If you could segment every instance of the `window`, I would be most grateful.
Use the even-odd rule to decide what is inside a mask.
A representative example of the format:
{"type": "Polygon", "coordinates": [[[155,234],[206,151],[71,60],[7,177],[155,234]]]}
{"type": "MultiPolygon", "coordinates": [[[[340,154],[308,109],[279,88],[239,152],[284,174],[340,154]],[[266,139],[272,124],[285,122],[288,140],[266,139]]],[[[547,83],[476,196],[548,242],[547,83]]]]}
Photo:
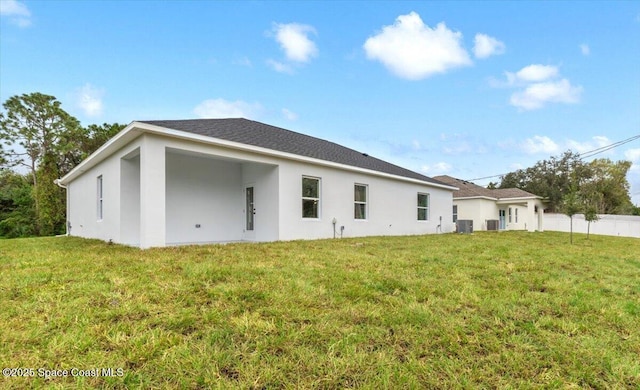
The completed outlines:
{"type": "Polygon", "coordinates": [[[367,219],[367,185],[355,184],[354,187],[354,218],[361,220],[367,219]]]}
{"type": "Polygon", "coordinates": [[[319,218],[320,192],[320,178],[302,177],[302,218],[319,218]]]}
{"type": "Polygon", "coordinates": [[[453,221],[454,223],[457,222],[458,214],[458,207],[457,205],[453,205],[453,221]]]}
{"type": "Polygon", "coordinates": [[[103,217],[103,179],[102,175],[101,175],[97,177],[97,219],[102,221],[103,217]]]}
{"type": "Polygon", "coordinates": [[[512,223],[512,208],[509,208],[508,211],[508,219],[509,223],[512,223]]]}
{"type": "Polygon", "coordinates": [[[515,223],[518,223],[518,208],[515,208],[515,223]]]}
{"type": "Polygon", "coordinates": [[[419,193],[417,195],[417,219],[420,221],[427,221],[429,217],[428,209],[429,205],[429,194],[419,193]]]}

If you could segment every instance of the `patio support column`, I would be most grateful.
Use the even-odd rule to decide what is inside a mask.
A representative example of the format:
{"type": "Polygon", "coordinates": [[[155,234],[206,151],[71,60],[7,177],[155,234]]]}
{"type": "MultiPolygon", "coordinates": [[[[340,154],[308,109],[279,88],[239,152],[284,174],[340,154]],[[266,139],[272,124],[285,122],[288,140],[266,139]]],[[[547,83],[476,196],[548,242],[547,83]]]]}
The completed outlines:
{"type": "Polygon", "coordinates": [[[540,231],[540,232],[544,231],[543,220],[544,222],[544,207],[542,203],[540,202],[538,202],[538,216],[537,214],[538,220],[538,231],[540,231]]]}
{"type": "Polygon", "coordinates": [[[144,249],[152,247],[160,247],[166,245],[166,210],[165,205],[166,199],[165,172],[165,146],[161,139],[150,135],[143,135],[142,144],[140,150],[140,247],[144,249]]]}
{"type": "Polygon", "coordinates": [[[527,229],[529,232],[533,232],[539,229],[539,220],[536,219],[535,207],[536,203],[534,200],[528,200],[527,203],[527,229]]]}

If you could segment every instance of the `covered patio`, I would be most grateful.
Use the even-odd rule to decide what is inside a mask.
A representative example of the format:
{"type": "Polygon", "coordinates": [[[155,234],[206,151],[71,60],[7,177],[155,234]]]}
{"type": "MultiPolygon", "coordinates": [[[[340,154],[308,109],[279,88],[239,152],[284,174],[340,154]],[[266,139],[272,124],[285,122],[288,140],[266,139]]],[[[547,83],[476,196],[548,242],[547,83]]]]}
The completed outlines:
{"type": "Polygon", "coordinates": [[[141,247],[246,241],[278,240],[278,166],[161,145],[153,145],[143,142],[141,146],[120,159],[121,210],[121,239],[123,243],[141,247]]]}

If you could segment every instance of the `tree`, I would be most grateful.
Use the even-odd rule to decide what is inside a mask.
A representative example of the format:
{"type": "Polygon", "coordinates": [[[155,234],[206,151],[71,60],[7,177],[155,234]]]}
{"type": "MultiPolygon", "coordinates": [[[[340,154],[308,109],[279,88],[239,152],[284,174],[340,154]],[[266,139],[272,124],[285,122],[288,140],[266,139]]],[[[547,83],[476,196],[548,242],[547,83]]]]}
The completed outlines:
{"type": "Polygon", "coordinates": [[[104,123],[101,125],[92,124],[87,127],[80,128],[75,131],[66,133],[63,144],[67,146],[61,150],[61,158],[59,162],[60,175],[63,176],[114,136],[126,126],[121,124],[115,123],[112,124],[104,123]]]}
{"type": "Polygon", "coordinates": [[[28,168],[32,177],[36,223],[36,233],[39,233],[41,224],[46,231],[50,231],[51,214],[59,211],[59,199],[52,195],[59,192],[51,177],[58,177],[59,171],[56,157],[65,151],[70,150],[74,147],[70,141],[74,139],[80,128],[79,122],[61,108],[61,104],[55,97],[39,93],[33,93],[13,96],[3,103],[6,112],[0,114],[0,138],[10,149],[4,152],[11,166],[21,165],[28,168]],[[48,162],[42,166],[44,161],[48,162]]]}
{"type": "Polygon", "coordinates": [[[589,239],[590,229],[590,224],[599,220],[599,216],[598,216],[596,207],[592,204],[588,204],[585,208],[584,212],[585,220],[588,222],[587,227],[587,239],[589,239]]]}
{"type": "Polygon", "coordinates": [[[41,205],[38,216],[38,234],[45,236],[61,234],[65,231],[66,215],[65,210],[66,206],[64,190],[53,183],[59,176],[59,171],[54,157],[50,155],[46,155],[38,168],[37,173],[38,181],[42,184],[34,188],[34,192],[35,198],[41,205]]]}
{"type": "Polygon", "coordinates": [[[79,122],[61,108],[61,103],[55,97],[39,93],[32,93],[19,96],[13,96],[3,103],[6,112],[0,114],[0,139],[9,147],[21,146],[22,150],[9,149],[5,153],[13,165],[21,165],[27,167],[36,181],[35,175],[37,167],[44,156],[50,153],[54,154],[59,151],[61,147],[60,142],[68,133],[79,129],[79,122]]]}
{"type": "Polygon", "coordinates": [[[586,199],[591,199],[596,200],[595,207],[597,213],[604,214],[630,214],[633,210],[633,206],[629,194],[630,187],[626,177],[628,172],[632,165],[630,161],[619,161],[615,163],[608,159],[595,159],[584,166],[589,175],[583,175],[583,180],[579,183],[580,191],[586,199]]]}
{"type": "Polygon", "coordinates": [[[85,136],[82,145],[82,150],[84,154],[83,159],[87,157],[119,132],[127,126],[116,122],[112,124],[104,123],[101,125],[97,125],[93,124],[85,128],[85,136]]]}
{"type": "Polygon", "coordinates": [[[596,159],[588,163],[581,160],[579,155],[567,150],[563,155],[540,161],[532,167],[510,173],[502,177],[499,188],[519,188],[531,193],[544,197],[551,212],[562,212],[562,204],[564,197],[572,191],[576,191],[578,197],[595,204],[597,214],[628,214],[633,212],[633,207],[629,195],[629,184],[626,178],[627,173],[631,166],[630,161],[619,161],[615,163],[608,159],[596,159]]]}
{"type": "Polygon", "coordinates": [[[571,151],[567,151],[563,155],[538,162],[532,167],[515,171],[503,176],[500,183],[499,188],[519,188],[531,193],[544,197],[547,201],[547,207],[553,212],[559,212],[564,195],[569,193],[572,184],[571,175],[572,171],[581,164],[579,156],[571,151]]]}
{"type": "Polygon", "coordinates": [[[35,213],[32,192],[33,187],[29,176],[19,174],[8,169],[2,169],[0,172],[0,236],[9,238],[30,236],[35,234],[35,213]]]}
{"type": "Polygon", "coordinates": [[[38,234],[47,235],[64,232],[65,222],[65,192],[54,184],[54,180],[64,175],[101,146],[109,139],[126,126],[116,123],[112,124],[92,125],[85,128],[81,126],[77,119],[65,112],[55,97],[39,93],[31,93],[9,98],[3,105],[6,112],[0,113],[0,169],[20,166],[28,168],[30,174],[19,180],[9,174],[11,178],[9,189],[1,188],[3,197],[7,194],[19,194],[20,202],[1,212],[4,226],[0,226],[0,235],[18,236],[38,234]],[[28,177],[30,182],[28,190],[16,184],[28,177]],[[24,195],[32,202],[27,205],[24,201],[24,195]],[[10,219],[5,219],[6,215],[11,215],[10,219]],[[13,190],[19,187],[21,191],[13,190]],[[27,228],[29,220],[31,225],[27,228]]]}
{"type": "Polygon", "coordinates": [[[564,196],[561,205],[561,209],[564,214],[570,217],[570,243],[573,244],[573,239],[572,235],[573,233],[573,216],[581,211],[581,201],[578,195],[577,191],[573,190],[564,196]]]}
{"type": "Polygon", "coordinates": [[[0,144],[0,170],[4,170],[7,166],[8,164],[8,160],[6,159],[4,150],[2,144],[0,144]]]}

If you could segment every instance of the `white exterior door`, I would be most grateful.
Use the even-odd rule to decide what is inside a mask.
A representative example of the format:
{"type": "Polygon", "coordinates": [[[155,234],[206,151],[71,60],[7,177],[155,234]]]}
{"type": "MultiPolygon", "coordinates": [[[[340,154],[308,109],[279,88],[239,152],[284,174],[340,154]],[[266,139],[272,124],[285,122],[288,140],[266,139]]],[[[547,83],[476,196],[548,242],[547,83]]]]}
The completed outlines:
{"type": "Polygon", "coordinates": [[[499,230],[505,230],[506,228],[506,210],[504,209],[500,209],[499,212],[499,230]]]}
{"type": "Polygon", "coordinates": [[[255,240],[255,224],[256,220],[255,216],[256,212],[255,205],[255,188],[252,184],[250,185],[246,185],[244,189],[244,200],[245,204],[244,211],[244,236],[243,234],[245,240],[255,240]]]}

